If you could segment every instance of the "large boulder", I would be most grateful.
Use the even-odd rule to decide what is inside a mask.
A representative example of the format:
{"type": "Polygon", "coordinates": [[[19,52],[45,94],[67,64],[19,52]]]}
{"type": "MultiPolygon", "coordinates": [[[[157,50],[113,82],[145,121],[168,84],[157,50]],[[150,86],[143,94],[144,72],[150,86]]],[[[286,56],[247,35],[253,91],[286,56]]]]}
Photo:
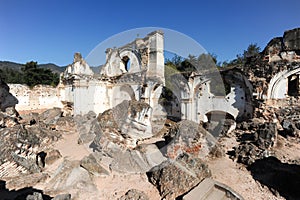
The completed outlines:
{"type": "Polygon", "coordinates": [[[58,194],[60,195],[56,195],[52,200],[71,200],[71,194],[58,194]]]}
{"type": "Polygon", "coordinates": [[[110,165],[110,169],[116,171],[126,173],[143,173],[148,171],[155,166],[159,165],[161,163],[167,159],[166,156],[165,158],[155,144],[149,144],[147,145],[142,145],[135,149],[134,150],[128,149],[125,151],[120,151],[119,153],[115,153],[113,156],[113,160],[111,164],[110,165]]]}
{"type": "Polygon", "coordinates": [[[230,157],[240,163],[242,163],[246,165],[250,165],[254,163],[256,160],[261,159],[265,157],[268,157],[271,153],[270,151],[261,149],[251,142],[242,142],[237,146],[233,148],[232,154],[230,157]]]}
{"type": "Polygon", "coordinates": [[[109,175],[109,172],[101,166],[100,161],[101,163],[101,154],[95,152],[95,153],[90,154],[90,155],[83,158],[80,162],[80,166],[87,170],[90,173],[97,176],[100,175],[109,175]]]}
{"type": "Polygon", "coordinates": [[[43,122],[47,125],[52,125],[56,124],[56,123],[62,115],[63,112],[62,111],[60,108],[51,108],[53,109],[49,109],[45,111],[39,115],[39,121],[43,122]]]}
{"type": "Polygon", "coordinates": [[[55,129],[58,131],[62,133],[68,133],[70,134],[76,132],[77,129],[76,128],[74,118],[70,116],[67,116],[59,118],[55,124],[55,129]]]}
{"type": "Polygon", "coordinates": [[[98,134],[101,130],[96,118],[98,116],[92,111],[91,111],[86,114],[82,116],[80,115],[75,116],[74,119],[76,125],[76,129],[77,129],[79,133],[79,137],[78,142],[80,144],[84,144],[92,142],[96,135],[97,132],[98,134]]]}
{"type": "Polygon", "coordinates": [[[181,195],[189,191],[204,179],[211,176],[211,173],[206,164],[199,158],[190,156],[187,154],[181,154],[174,160],[168,159],[168,160],[153,168],[147,173],[149,180],[153,185],[157,187],[162,198],[164,198],[167,200],[172,200],[181,195]]]}
{"type": "Polygon", "coordinates": [[[50,165],[54,163],[57,160],[62,157],[61,153],[58,150],[54,149],[49,149],[46,153],[45,163],[46,165],[50,165]]]}
{"type": "Polygon", "coordinates": [[[279,133],[284,136],[287,137],[285,136],[299,137],[300,135],[300,125],[299,121],[300,115],[300,107],[298,106],[291,106],[287,107],[283,107],[276,110],[276,114],[279,122],[282,128],[282,129],[279,133]]]}
{"type": "Polygon", "coordinates": [[[184,120],[177,123],[177,125],[169,132],[167,136],[165,136],[167,143],[165,147],[166,149],[166,156],[174,160],[178,155],[184,153],[190,154],[197,157],[203,158],[208,155],[213,148],[216,144],[216,139],[207,131],[203,127],[196,123],[188,120],[184,120]]]}
{"type": "Polygon", "coordinates": [[[19,124],[18,120],[19,120],[18,116],[19,116],[18,112],[15,110],[15,106],[18,102],[17,98],[12,95],[9,91],[9,87],[5,82],[0,79],[0,128],[11,127],[15,126],[15,125],[19,124]]]}
{"type": "Polygon", "coordinates": [[[164,161],[166,159],[155,144],[143,144],[145,145],[138,144],[138,142],[153,137],[151,130],[151,125],[149,117],[150,106],[146,103],[134,101],[124,101],[112,109],[106,111],[97,117],[97,121],[93,121],[90,130],[84,139],[84,137],[80,137],[81,141],[89,137],[94,137],[93,141],[90,145],[90,147],[106,156],[112,158],[112,162],[110,164],[110,169],[119,172],[135,173],[145,172],[164,161]]]}
{"type": "Polygon", "coordinates": [[[81,167],[80,166],[80,162],[74,161],[64,160],[51,177],[45,189],[47,191],[51,194],[58,194],[67,193],[71,195],[75,199],[97,199],[98,191],[88,171],[81,167]]]}
{"type": "Polygon", "coordinates": [[[0,79],[0,110],[3,112],[5,112],[6,108],[12,107],[16,107],[15,106],[18,102],[17,98],[12,95],[9,91],[9,87],[5,82],[0,79]]]}
{"type": "Polygon", "coordinates": [[[256,160],[264,158],[274,154],[273,148],[276,144],[277,140],[277,128],[275,123],[270,122],[266,122],[263,124],[258,123],[258,121],[253,119],[249,124],[249,127],[251,127],[251,133],[246,133],[240,136],[241,143],[237,146],[232,149],[234,149],[231,153],[231,158],[237,161],[246,165],[250,165],[256,161],[256,160]]]}
{"type": "Polygon", "coordinates": [[[276,145],[277,137],[277,128],[275,123],[268,122],[260,125],[259,126],[256,132],[256,142],[259,148],[260,147],[262,149],[269,149],[274,146],[276,145]]]}
{"type": "Polygon", "coordinates": [[[104,134],[116,143],[123,144],[127,147],[135,148],[137,141],[142,140],[153,137],[150,117],[151,115],[151,107],[146,103],[135,101],[131,101],[125,100],[113,108],[106,111],[101,114],[97,117],[99,124],[104,134]]]}

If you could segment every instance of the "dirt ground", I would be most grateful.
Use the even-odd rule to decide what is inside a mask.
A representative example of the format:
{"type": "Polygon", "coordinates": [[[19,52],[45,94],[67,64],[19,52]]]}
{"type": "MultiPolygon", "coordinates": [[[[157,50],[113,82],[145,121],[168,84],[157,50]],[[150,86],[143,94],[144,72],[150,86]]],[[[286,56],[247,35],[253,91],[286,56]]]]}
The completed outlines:
{"type": "MultiPolygon", "coordinates": [[[[242,196],[243,196],[245,200],[277,200],[286,199],[277,194],[275,195],[265,186],[264,186],[254,179],[244,165],[238,163],[229,158],[229,155],[225,154],[225,156],[220,158],[211,158],[206,161],[212,173],[212,178],[222,183],[227,185],[242,196]]],[[[97,199],[102,200],[113,200],[117,199],[126,193],[129,189],[137,189],[145,192],[149,196],[151,200],[159,200],[160,198],[158,190],[149,182],[145,174],[121,174],[114,172],[110,172],[110,174],[93,177],[93,182],[97,189],[97,199]]],[[[53,143],[53,148],[59,150],[62,156],[62,157],[51,165],[47,166],[44,170],[51,176],[55,171],[63,159],[74,160],[80,160],[85,156],[89,155],[92,151],[87,146],[78,144],[78,133],[63,135],[62,139],[54,144],[53,143]]],[[[277,157],[284,159],[286,161],[298,159],[300,160],[300,147],[299,142],[291,141],[291,142],[279,136],[276,151],[277,157]]],[[[220,142],[226,152],[232,150],[237,144],[235,137],[228,138],[226,137],[220,140],[220,142]]],[[[44,190],[47,186],[47,183],[40,183],[34,187],[44,190]]],[[[103,167],[109,171],[109,160],[103,159],[103,167]]]]}
{"type": "MultiPolygon", "coordinates": [[[[257,181],[254,180],[250,173],[245,167],[244,165],[234,162],[226,153],[225,157],[219,158],[210,159],[208,162],[209,167],[212,172],[212,178],[222,183],[227,185],[242,196],[246,200],[280,200],[285,198],[279,196],[275,196],[267,187],[262,185],[257,181]]],[[[232,138],[223,138],[221,142],[222,145],[225,145],[226,150],[232,150],[232,148],[238,144],[234,137],[232,138]]]]}

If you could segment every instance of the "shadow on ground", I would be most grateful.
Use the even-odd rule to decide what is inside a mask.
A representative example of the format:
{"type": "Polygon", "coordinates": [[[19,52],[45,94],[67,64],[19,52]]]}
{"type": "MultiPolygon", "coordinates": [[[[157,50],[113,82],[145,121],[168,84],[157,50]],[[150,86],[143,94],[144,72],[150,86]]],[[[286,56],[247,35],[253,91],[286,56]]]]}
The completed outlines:
{"type": "Polygon", "coordinates": [[[282,196],[289,200],[299,199],[300,195],[300,189],[299,191],[300,181],[300,166],[295,164],[280,163],[281,161],[274,157],[269,157],[257,161],[248,167],[254,179],[258,181],[262,184],[265,185],[271,189],[271,191],[276,191],[282,196]]]}
{"type": "Polygon", "coordinates": [[[43,191],[30,187],[26,187],[18,190],[8,190],[6,187],[6,182],[2,180],[0,180],[0,199],[3,200],[26,200],[26,198],[28,195],[32,195],[35,192],[41,193],[43,198],[43,200],[48,200],[52,199],[50,196],[43,194],[43,191]]]}

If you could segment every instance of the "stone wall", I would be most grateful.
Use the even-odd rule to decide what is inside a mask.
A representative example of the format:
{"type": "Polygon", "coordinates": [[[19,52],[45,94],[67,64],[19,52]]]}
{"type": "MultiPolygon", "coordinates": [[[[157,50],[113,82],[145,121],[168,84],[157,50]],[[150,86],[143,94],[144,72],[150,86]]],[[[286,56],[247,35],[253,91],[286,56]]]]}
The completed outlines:
{"type": "MultiPolygon", "coordinates": [[[[193,121],[199,123],[200,121],[205,122],[209,121],[208,117],[213,113],[224,114],[224,117],[229,114],[234,119],[241,120],[252,117],[253,113],[252,98],[252,85],[240,71],[236,69],[231,69],[222,71],[220,76],[219,72],[208,74],[195,74],[187,81],[177,75],[172,78],[173,92],[176,97],[180,103],[180,109],[173,108],[176,112],[172,117],[178,118],[177,113],[178,109],[181,113],[180,119],[184,119],[193,121]],[[222,80],[226,80],[225,86],[226,85],[228,91],[226,93],[222,80]],[[220,90],[217,93],[216,89],[220,90]],[[212,88],[216,85],[218,86],[216,87],[212,88]]],[[[172,103],[176,103],[174,99],[172,103]]]]}
{"type": "Polygon", "coordinates": [[[265,59],[269,61],[270,63],[272,62],[276,62],[284,60],[289,62],[300,61],[300,28],[296,28],[291,30],[285,31],[283,37],[278,37],[274,38],[268,43],[263,52],[262,52],[265,57],[265,59]]]}
{"type": "Polygon", "coordinates": [[[9,84],[11,94],[12,94],[18,99],[18,103],[16,106],[17,111],[35,110],[50,109],[48,108],[58,107],[62,108],[63,106],[61,102],[61,96],[59,91],[60,91],[59,87],[55,88],[51,86],[39,85],[31,89],[28,86],[19,84],[9,84]]]}
{"type": "Polygon", "coordinates": [[[141,100],[147,103],[156,111],[155,107],[158,107],[158,101],[164,81],[163,33],[156,31],[148,34],[145,38],[137,39],[121,47],[115,48],[110,48],[106,50],[106,59],[105,63],[101,69],[99,74],[94,74],[88,65],[79,53],[75,53],[73,63],[69,65],[61,77],[61,88],[59,92],[61,95],[61,100],[65,102],[71,102],[74,106],[74,114],[85,114],[92,110],[98,114],[119,104],[126,100],[141,100]]]}

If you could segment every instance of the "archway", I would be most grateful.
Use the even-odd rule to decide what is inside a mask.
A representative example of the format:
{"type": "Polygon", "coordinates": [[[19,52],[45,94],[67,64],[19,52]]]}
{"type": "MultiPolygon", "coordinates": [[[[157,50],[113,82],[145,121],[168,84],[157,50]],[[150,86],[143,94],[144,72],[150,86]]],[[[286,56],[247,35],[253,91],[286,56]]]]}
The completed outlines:
{"type": "Polygon", "coordinates": [[[121,59],[124,65],[126,71],[128,72],[130,69],[131,61],[130,63],[130,58],[127,56],[123,56],[125,57],[121,57],[123,58],[121,59]]]}
{"type": "Polygon", "coordinates": [[[288,93],[287,91],[288,96],[299,96],[299,75],[297,74],[295,74],[288,77],[288,93]]]}
{"type": "Polygon", "coordinates": [[[217,110],[214,111],[211,111],[207,113],[206,114],[208,120],[209,121],[204,124],[205,129],[209,131],[210,133],[216,137],[217,137],[220,135],[225,133],[226,134],[230,129],[235,128],[235,120],[234,116],[229,113],[223,111],[217,110]]]}
{"type": "Polygon", "coordinates": [[[286,98],[287,95],[291,96],[295,96],[292,94],[295,94],[295,89],[297,89],[298,87],[298,94],[299,96],[299,83],[297,87],[297,80],[299,81],[300,66],[297,66],[292,69],[288,70],[284,70],[276,74],[271,80],[268,87],[268,99],[282,99],[286,98]]]}
{"type": "Polygon", "coordinates": [[[136,100],[135,94],[133,88],[129,85],[125,84],[127,85],[117,86],[115,86],[113,90],[112,102],[112,106],[110,107],[113,107],[121,103],[125,100],[136,100]]]}
{"type": "Polygon", "coordinates": [[[119,50],[119,55],[121,59],[126,71],[132,73],[140,72],[142,69],[141,59],[139,54],[136,50],[128,48],[124,48],[119,50]]]}

